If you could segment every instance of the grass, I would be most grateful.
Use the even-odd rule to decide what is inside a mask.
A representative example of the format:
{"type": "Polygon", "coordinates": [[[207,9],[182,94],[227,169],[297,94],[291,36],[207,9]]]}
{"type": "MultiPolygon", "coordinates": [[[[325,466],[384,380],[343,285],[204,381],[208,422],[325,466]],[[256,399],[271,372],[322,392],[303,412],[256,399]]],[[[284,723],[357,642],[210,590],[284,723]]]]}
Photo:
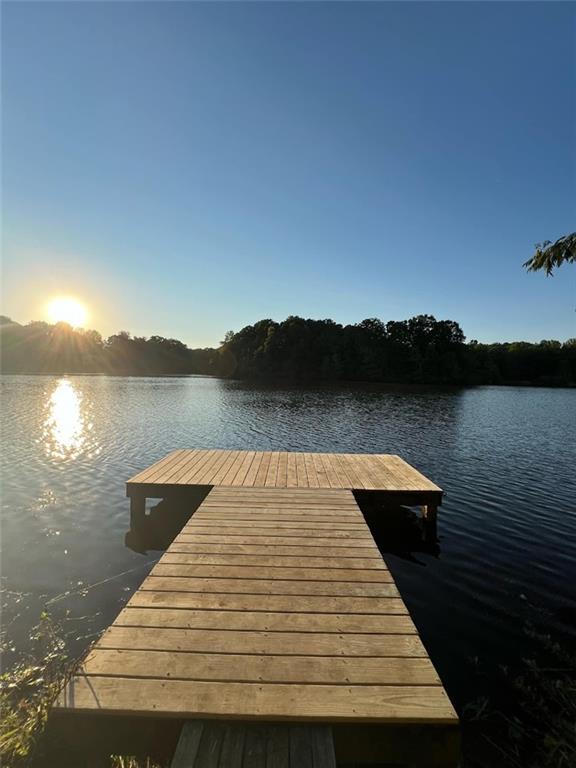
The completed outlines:
{"type": "Polygon", "coordinates": [[[0,674],[0,758],[5,768],[19,768],[28,764],[33,756],[37,742],[44,730],[51,706],[75,663],[67,655],[59,627],[45,611],[31,634],[31,648],[24,658],[8,671],[0,674]]]}
{"type": "MultiPolygon", "coordinates": [[[[57,620],[44,611],[31,633],[27,651],[16,664],[0,674],[0,765],[4,768],[44,768],[48,765],[52,768],[52,750],[59,740],[47,725],[51,708],[60,691],[78,665],[78,659],[70,656],[67,648],[65,627],[66,619],[57,620]]],[[[94,750],[93,742],[82,759],[85,768],[164,768],[167,766],[150,757],[108,753],[104,750],[94,750]]],[[[11,649],[4,633],[0,638],[0,651],[4,653],[11,649]]],[[[105,745],[107,736],[100,734],[105,745]]],[[[69,764],[64,756],[65,765],[69,764]]]]}
{"type": "MultiPolygon", "coordinates": [[[[43,764],[41,753],[46,734],[46,726],[51,706],[78,662],[67,654],[61,623],[57,622],[47,613],[43,612],[37,625],[32,632],[30,649],[24,658],[9,670],[0,674],[0,764],[5,768],[28,768],[43,764]]],[[[107,768],[161,768],[160,764],[149,758],[140,759],[133,756],[111,755],[103,761],[107,768]]],[[[90,757],[86,755],[87,765],[90,757]]]]}

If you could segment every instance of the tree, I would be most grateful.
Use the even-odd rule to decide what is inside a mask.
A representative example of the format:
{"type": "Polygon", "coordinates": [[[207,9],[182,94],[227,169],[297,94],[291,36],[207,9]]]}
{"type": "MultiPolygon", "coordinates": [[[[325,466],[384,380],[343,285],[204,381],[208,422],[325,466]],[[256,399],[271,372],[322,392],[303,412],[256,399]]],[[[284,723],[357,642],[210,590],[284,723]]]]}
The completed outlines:
{"type": "Polygon", "coordinates": [[[545,270],[547,276],[552,275],[554,269],[559,267],[564,263],[576,263],[576,231],[560,238],[555,242],[545,241],[536,245],[536,252],[523,266],[529,271],[536,271],[545,270]]]}

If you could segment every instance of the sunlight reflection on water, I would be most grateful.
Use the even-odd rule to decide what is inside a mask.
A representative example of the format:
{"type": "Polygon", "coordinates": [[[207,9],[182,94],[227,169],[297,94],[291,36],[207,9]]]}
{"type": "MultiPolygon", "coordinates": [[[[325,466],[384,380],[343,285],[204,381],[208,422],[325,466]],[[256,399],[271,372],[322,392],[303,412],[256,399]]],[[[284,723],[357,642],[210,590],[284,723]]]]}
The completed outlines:
{"type": "Polygon", "coordinates": [[[49,458],[74,459],[81,455],[87,446],[87,434],[92,430],[92,424],[89,420],[89,408],[83,404],[82,395],[69,379],[60,379],[51,393],[47,403],[47,415],[44,426],[44,445],[49,458]]]}

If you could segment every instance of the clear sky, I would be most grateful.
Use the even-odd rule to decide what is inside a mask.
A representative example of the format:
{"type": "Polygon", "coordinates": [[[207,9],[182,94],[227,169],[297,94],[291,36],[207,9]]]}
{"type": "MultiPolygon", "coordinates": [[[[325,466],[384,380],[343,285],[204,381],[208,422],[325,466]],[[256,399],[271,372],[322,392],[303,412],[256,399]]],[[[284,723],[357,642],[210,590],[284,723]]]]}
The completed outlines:
{"type": "Polygon", "coordinates": [[[3,2],[3,312],[22,322],[45,318],[47,299],[59,294],[74,295],[89,306],[89,325],[108,335],[122,328],[139,335],[171,335],[194,346],[216,344],[226,332],[265,317],[282,319],[291,314],[353,322],[372,316],[399,320],[421,312],[459,321],[468,337],[485,341],[576,337],[576,269],[567,265],[553,278],[523,272],[522,262],[532,255],[534,243],[573,231],[576,220],[576,5],[572,3],[391,3],[3,2]]]}

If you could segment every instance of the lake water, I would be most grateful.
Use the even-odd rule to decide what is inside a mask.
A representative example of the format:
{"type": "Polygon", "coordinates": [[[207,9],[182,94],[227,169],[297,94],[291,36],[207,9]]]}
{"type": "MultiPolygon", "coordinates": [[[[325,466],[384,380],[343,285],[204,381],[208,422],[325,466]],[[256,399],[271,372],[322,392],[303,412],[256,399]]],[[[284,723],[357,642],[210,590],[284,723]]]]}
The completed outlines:
{"type": "Polygon", "coordinates": [[[3,623],[10,647],[7,662],[25,648],[30,630],[44,607],[65,621],[69,648],[76,653],[111,621],[160,555],[156,550],[140,555],[125,546],[129,504],[124,495],[126,479],[176,447],[398,453],[447,490],[445,501],[439,512],[439,552],[408,551],[379,537],[379,544],[430,653],[457,708],[498,688],[498,664],[519,665],[522,657],[537,652],[537,640],[525,631],[526,620],[564,642],[574,640],[576,565],[576,390],[486,387],[457,390],[330,387],[301,388],[252,385],[203,377],[151,378],[4,376],[2,380],[2,527],[3,623]]]}

